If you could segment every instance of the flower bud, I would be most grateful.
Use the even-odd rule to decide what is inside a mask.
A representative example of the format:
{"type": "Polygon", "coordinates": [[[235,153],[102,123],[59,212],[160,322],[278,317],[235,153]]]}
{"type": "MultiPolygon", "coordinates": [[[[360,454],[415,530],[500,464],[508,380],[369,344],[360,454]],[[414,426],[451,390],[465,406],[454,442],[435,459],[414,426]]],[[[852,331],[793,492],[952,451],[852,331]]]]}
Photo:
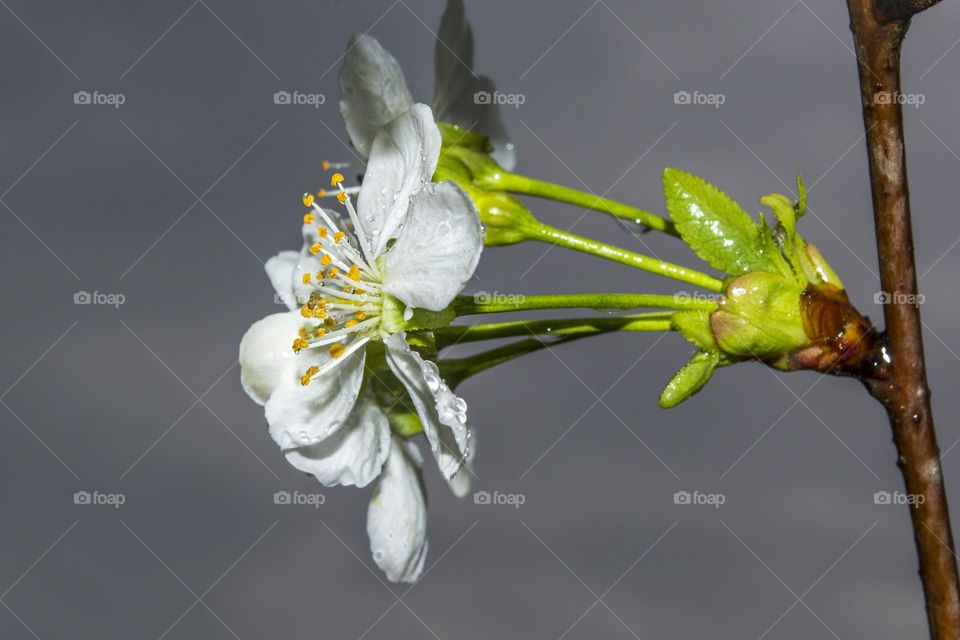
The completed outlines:
{"type": "Polygon", "coordinates": [[[804,328],[801,310],[802,287],[793,280],[778,274],[757,271],[748,273],[731,281],[726,289],[724,298],[719,302],[719,310],[711,315],[711,328],[721,350],[731,356],[763,360],[778,368],[786,368],[785,359],[788,354],[806,345],[809,340],[804,328]]]}
{"type": "MultiPolygon", "coordinates": [[[[518,243],[532,238],[541,225],[518,199],[502,191],[488,190],[478,185],[475,180],[473,171],[481,167],[490,167],[482,159],[482,154],[457,148],[449,148],[442,151],[433,179],[436,181],[451,180],[458,184],[473,200],[485,229],[484,242],[486,246],[500,246],[518,243]]],[[[488,158],[489,164],[499,170],[496,164],[488,158]]]]}

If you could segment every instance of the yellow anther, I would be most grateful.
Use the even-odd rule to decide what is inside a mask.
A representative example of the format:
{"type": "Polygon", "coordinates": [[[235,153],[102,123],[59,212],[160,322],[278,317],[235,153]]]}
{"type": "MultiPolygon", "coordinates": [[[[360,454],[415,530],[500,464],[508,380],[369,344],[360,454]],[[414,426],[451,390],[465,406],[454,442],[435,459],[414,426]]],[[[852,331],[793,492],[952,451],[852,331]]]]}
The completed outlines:
{"type": "Polygon", "coordinates": [[[332,278],[336,277],[339,273],[339,269],[336,267],[331,267],[327,272],[327,276],[328,278],[332,278]]]}
{"type": "Polygon", "coordinates": [[[355,319],[363,321],[366,317],[366,316],[364,312],[360,311],[355,314],[355,319]]]}
{"type": "Polygon", "coordinates": [[[307,193],[303,193],[302,200],[304,205],[309,207],[313,205],[314,201],[314,195],[307,193]]]}
{"type": "Polygon", "coordinates": [[[309,384],[311,378],[319,371],[319,367],[315,366],[310,366],[307,370],[304,375],[300,378],[301,385],[306,386],[309,384]]]}
{"type": "Polygon", "coordinates": [[[341,357],[345,351],[344,345],[340,343],[333,343],[329,348],[329,352],[332,357],[337,358],[341,357]]]}
{"type": "Polygon", "coordinates": [[[313,224],[316,219],[316,217],[314,213],[306,213],[303,218],[303,223],[306,225],[313,224]]]}
{"type": "Polygon", "coordinates": [[[313,310],[313,317],[317,318],[322,319],[326,318],[327,314],[325,310],[321,308],[316,308],[318,309],[313,310]]]}
{"type": "Polygon", "coordinates": [[[296,338],[293,343],[293,352],[298,353],[303,349],[308,347],[309,345],[307,340],[303,338],[296,338]]]}
{"type": "Polygon", "coordinates": [[[337,194],[336,198],[339,203],[343,204],[347,201],[348,197],[346,192],[345,191],[341,191],[341,192],[337,194]]]}
{"type": "Polygon", "coordinates": [[[321,162],[322,169],[325,171],[329,170],[331,164],[329,161],[325,160],[321,162]]]}
{"type": "Polygon", "coordinates": [[[351,280],[359,282],[360,280],[360,269],[357,264],[353,264],[348,272],[348,276],[351,280]]]}
{"type": "Polygon", "coordinates": [[[344,180],[344,176],[341,173],[337,172],[330,177],[330,182],[331,186],[337,186],[344,180]]]}
{"type": "Polygon", "coordinates": [[[313,316],[313,310],[309,306],[305,305],[300,310],[301,316],[305,318],[309,318],[313,316]]]}
{"type": "Polygon", "coordinates": [[[322,249],[322,244],[318,242],[313,244],[309,247],[310,252],[314,255],[318,254],[322,249]]]}
{"type": "Polygon", "coordinates": [[[329,266],[332,262],[332,258],[329,254],[325,254],[321,257],[320,261],[323,266],[329,266]]]}
{"type": "Polygon", "coordinates": [[[322,188],[318,190],[317,195],[319,197],[325,197],[326,193],[326,189],[325,189],[322,188]]]}
{"type": "Polygon", "coordinates": [[[318,337],[323,337],[326,333],[326,332],[324,328],[325,327],[319,326],[314,330],[314,336],[320,338],[318,337]]]}
{"type": "Polygon", "coordinates": [[[347,321],[344,325],[345,328],[349,328],[354,326],[358,324],[358,320],[352,319],[347,321]]]}
{"type": "Polygon", "coordinates": [[[323,280],[325,276],[325,274],[323,270],[316,272],[315,276],[317,280],[323,280]]]}
{"type": "Polygon", "coordinates": [[[333,237],[335,244],[339,244],[345,236],[345,232],[339,231],[335,233],[333,237]]]}
{"type": "Polygon", "coordinates": [[[336,324],[336,320],[335,319],[331,317],[327,317],[324,321],[324,325],[329,329],[333,328],[336,324]]]}
{"type": "Polygon", "coordinates": [[[308,332],[306,327],[305,326],[301,326],[298,330],[298,334],[300,338],[307,339],[308,335],[308,332]]]}
{"type": "Polygon", "coordinates": [[[354,294],[358,295],[362,295],[366,293],[365,290],[359,288],[355,288],[353,292],[354,294]]]}
{"type": "Polygon", "coordinates": [[[307,272],[302,274],[302,283],[305,285],[310,284],[312,278],[311,273],[307,272]]]}
{"type": "Polygon", "coordinates": [[[328,231],[326,227],[324,226],[319,226],[317,230],[319,238],[326,238],[328,235],[328,231]]]}

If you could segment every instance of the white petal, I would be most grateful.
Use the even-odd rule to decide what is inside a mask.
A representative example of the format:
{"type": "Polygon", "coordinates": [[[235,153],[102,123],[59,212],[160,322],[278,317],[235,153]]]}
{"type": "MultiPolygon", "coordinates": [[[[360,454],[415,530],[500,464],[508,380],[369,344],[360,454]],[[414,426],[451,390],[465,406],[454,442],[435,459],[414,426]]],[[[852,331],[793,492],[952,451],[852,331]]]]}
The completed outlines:
{"type": "Polygon", "coordinates": [[[474,476],[472,470],[472,466],[476,453],[476,433],[474,427],[468,427],[468,435],[469,437],[466,464],[449,479],[448,483],[451,490],[457,498],[461,499],[465,497],[469,494],[474,476]]]}
{"type": "Polygon", "coordinates": [[[242,338],[239,350],[239,360],[241,368],[241,382],[244,389],[253,400],[261,405],[266,403],[287,374],[295,365],[296,357],[292,349],[292,345],[304,320],[297,312],[284,312],[270,315],[253,324],[242,338]]]}
{"type": "Polygon", "coordinates": [[[329,372],[313,378],[308,385],[303,386],[299,379],[310,365],[321,366],[331,359],[323,347],[302,350],[297,356],[296,366],[286,370],[265,407],[265,413],[271,435],[280,447],[285,450],[315,444],[332,435],[344,425],[356,402],[362,381],[365,355],[363,349],[351,355],[329,372]]]}
{"type": "Polygon", "coordinates": [[[452,392],[439,375],[436,365],[423,359],[407,345],[404,332],[398,332],[385,340],[388,365],[408,391],[419,416],[432,451],[442,474],[448,481],[462,467],[464,455],[468,453],[468,431],[466,425],[466,403],[452,392]]]}
{"type": "Polygon", "coordinates": [[[461,0],[450,0],[442,17],[435,49],[435,95],[433,103],[436,120],[455,124],[471,131],[488,137],[494,148],[493,157],[503,169],[512,170],[515,165],[515,154],[501,119],[499,105],[490,100],[482,101],[477,99],[478,92],[493,97],[496,88],[488,77],[476,75],[473,69],[473,38],[461,0]]]}
{"type": "Polygon", "coordinates": [[[411,197],[430,181],[436,168],[441,146],[441,137],[429,107],[418,104],[380,130],[373,142],[367,168],[357,204],[359,220],[373,253],[372,258],[381,254],[389,240],[394,237],[406,214],[411,197]]]}
{"type": "Polygon", "coordinates": [[[366,35],[352,37],[348,45],[339,79],[341,97],[340,108],[350,139],[364,158],[368,157],[373,140],[379,129],[409,109],[413,101],[399,64],[373,37],[366,35]]]}
{"type": "Polygon", "coordinates": [[[297,307],[295,295],[292,287],[293,273],[298,261],[298,253],[294,251],[282,251],[265,262],[265,269],[275,291],[277,300],[287,306],[291,310],[297,307]]]}
{"type": "Polygon", "coordinates": [[[427,518],[425,492],[419,470],[407,447],[415,448],[412,444],[404,445],[397,437],[391,440],[391,451],[385,466],[383,474],[369,505],[367,517],[367,529],[374,561],[392,582],[414,582],[422,572],[427,551],[426,524],[427,518]]]}
{"type": "Polygon", "coordinates": [[[445,308],[463,288],[474,272],[483,248],[483,231],[477,211],[470,197],[458,186],[451,182],[429,184],[413,198],[399,238],[386,257],[384,289],[409,306],[439,311],[445,308]]]}
{"type": "Polygon", "coordinates": [[[390,450],[390,429],[387,417],[371,398],[362,395],[344,425],[335,433],[317,444],[286,451],[287,460],[298,469],[315,476],[324,486],[365,486],[378,476],[390,450]]]}

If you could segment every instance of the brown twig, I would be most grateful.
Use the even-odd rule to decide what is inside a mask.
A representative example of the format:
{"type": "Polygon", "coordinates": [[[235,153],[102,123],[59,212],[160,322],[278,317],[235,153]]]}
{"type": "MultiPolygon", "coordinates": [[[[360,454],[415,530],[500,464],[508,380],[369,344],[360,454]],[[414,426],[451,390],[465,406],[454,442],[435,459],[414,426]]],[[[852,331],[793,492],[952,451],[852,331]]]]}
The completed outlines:
{"type": "Polygon", "coordinates": [[[926,377],[913,245],[900,94],[900,50],[911,16],[935,4],[940,0],[847,0],[858,61],[882,287],[887,297],[884,313],[891,363],[889,381],[867,383],[871,391],[886,407],[899,457],[898,461],[908,493],[924,497],[910,509],[926,603],[931,637],[937,640],[957,640],[960,636],[960,603],[957,566],[926,377]]]}

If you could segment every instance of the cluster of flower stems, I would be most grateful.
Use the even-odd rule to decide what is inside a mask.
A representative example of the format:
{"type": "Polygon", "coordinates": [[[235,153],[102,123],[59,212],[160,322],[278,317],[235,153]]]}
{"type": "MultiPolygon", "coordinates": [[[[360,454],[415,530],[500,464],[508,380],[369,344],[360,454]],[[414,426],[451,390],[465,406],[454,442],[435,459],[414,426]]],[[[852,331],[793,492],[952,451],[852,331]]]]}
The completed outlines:
{"type": "MultiPolygon", "coordinates": [[[[434,330],[437,350],[459,344],[506,338],[523,339],[463,359],[443,359],[439,363],[445,377],[454,385],[472,375],[525,354],[560,343],[612,332],[666,332],[674,329],[671,318],[675,311],[713,311],[717,309],[717,299],[724,286],[723,281],[705,273],[560,229],[537,221],[537,227],[526,231],[527,239],[583,253],[662,276],[711,292],[707,294],[585,293],[581,294],[460,296],[453,306],[457,316],[529,311],[571,309],[602,311],[600,316],[455,325],[434,330]],[[643,313],[631,313],[639,310],[651,310],[643,313]]],[[[633,233],[648,230],[680,238],[671,221],[654,213],[607,198],[507,171],[500,171],[497,177],[497,187],[507,193],[531,196],[570,204],[611,216],[633,233]]]]}

